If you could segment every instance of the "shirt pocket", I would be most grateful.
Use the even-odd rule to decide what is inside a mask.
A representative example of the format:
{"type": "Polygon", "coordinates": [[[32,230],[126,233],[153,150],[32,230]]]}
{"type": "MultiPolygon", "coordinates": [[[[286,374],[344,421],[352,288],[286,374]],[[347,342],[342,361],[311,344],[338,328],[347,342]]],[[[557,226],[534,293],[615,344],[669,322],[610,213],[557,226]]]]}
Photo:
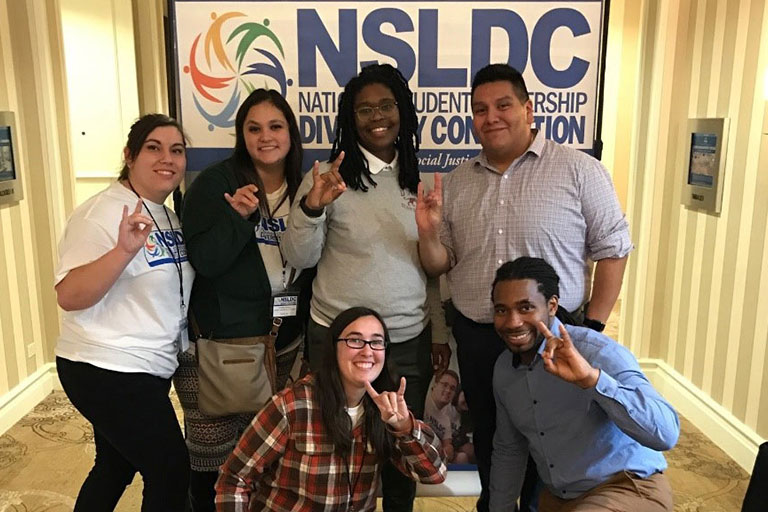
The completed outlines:
{"type": "Polygon", "coordinates": [[[325,437],[316,435],[308,435],[304,432],[297,432],[292,442],[294,448],[286,451],[281,463],[281,471],[278,480],[280,488],[287,489],[292,489],[298,494],[306,495],[313,500],[322,502],[332,495],[334,485],[338,476],[341,472],[335,457],[333,444],[325,437]]]}

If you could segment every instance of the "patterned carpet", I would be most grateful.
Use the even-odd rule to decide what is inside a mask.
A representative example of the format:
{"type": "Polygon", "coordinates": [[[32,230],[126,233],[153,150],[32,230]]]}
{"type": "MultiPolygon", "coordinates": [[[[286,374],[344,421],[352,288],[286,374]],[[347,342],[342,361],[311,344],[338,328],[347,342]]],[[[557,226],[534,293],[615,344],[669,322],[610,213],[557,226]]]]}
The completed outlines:
{"type": "MultiPolygon", "coordinates": [[[[94,455],[93,434],[89,423],[71,406],[63,392],[54,392],[5,434],[0,439],[0,512],[63,512],[72,510],[77,492],[92,464],[94,455]]],[[[668,454],[669,467],[668,474],[675,493],[675,510],[679,512],[738,512],[748,483],[748,476],[741,468],[687,421],[683,420],[683,432],[677,447],[668,454]]],[[[416,512],[469,511],[474,509],[474,497],[462,498],[417,498],[416,512]]],[[[142,480],[138,476],[124,495],[117,509],[124,512],[140,510],[142,480]]]]}

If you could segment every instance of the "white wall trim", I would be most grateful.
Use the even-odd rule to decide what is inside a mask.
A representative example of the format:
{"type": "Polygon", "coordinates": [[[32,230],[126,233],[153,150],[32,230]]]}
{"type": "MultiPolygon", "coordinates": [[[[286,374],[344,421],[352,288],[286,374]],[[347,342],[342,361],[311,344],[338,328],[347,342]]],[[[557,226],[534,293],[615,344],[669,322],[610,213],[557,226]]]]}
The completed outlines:
{"type": "Polygon", "coordinates": [[[48,363],[39,368],[36,372],[29,376],[7,393],[0,397],[0,436],[20,420],[55,389],[61,389],[56,370],[55,363],[48,363]]]}
{"type": "Polygon", "coordinates": [[[757,433],[664,361],[659,359],[640,359],[639,362],[642,369],[656,389],[675,407],[680,414],[690,421],[746,471],[751,474],[759,446],[764,440],[757,433]]]}

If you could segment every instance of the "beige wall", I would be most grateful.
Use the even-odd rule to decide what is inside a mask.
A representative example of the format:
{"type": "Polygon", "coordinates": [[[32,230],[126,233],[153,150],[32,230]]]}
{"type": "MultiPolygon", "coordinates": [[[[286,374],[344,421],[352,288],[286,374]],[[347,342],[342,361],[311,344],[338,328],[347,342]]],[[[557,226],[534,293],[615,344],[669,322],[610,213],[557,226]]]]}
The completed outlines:
{"type": "Polygon", "coordinates": [[[65,68],[67,82],[73,164],[76,181],[76,205],[106,187],[115,179],[120,169],[125,138],[132,123],[139,115],[136,61],[134,49],[134,29],[131,0],[60,0],[65,68]]]}
{"type": "Polygon", "coordinates": [[[152,112],[168,112],[167,87],[163,33],[163,0],[59,0],[69,104],[73,162],[76,181],[76,205],[107,187],[116,177],[122,164],[122,152],[130,125],[142,114],[152,112]],[[97,80],[94,75],[94,63],[99,63],[97,80]]]}
{"type": "MultiPolygon", "coordinates": [[[[0,431],[8,427],[8,417],[19,412],[16,399],[41,379],[54,360],[53,351],[59,330],[59,314],[53,288],[53,273],[58,259],[57,246],[67,219],[75,205],[102,189],[118,175],[124,138],[131,123],[143,112],[168,110],[162,49],[150,49],[152,41],[162,41],[162,0],[141,0],[142,9],[134,8],[132,0],[39,0],[0,2],[0,110],[15,111],[21,135],[19,142],[24,199],[16,204],[0,205],[0,414],[0,431]],[[136,53],[134,39],[134,14],[144,49],[136,53]],[[144,69],[146,77],[137,78],[137,68],[144,69]],[[144,99],[138,99],[140,86],[144,99]]],[[[34,399],[34,393],[21,400],[34,399]]]]}
{"type": "Polygon", "coordinates": [[[626,279],[621,338],[638,356],[662,359],[732,415],[763,437],[768,437],[768,393],[765,372],[768,325],[768,263],[763,261],[766,250],[768,218],[768,144],[762,132],[765,115],[763,83],[768,63],[768,17],[765,0],[630,0],[612,2],[612,29],[622,48],[612,48],[614,79],[623,98],[609,113],[616,128],[612,156],[616,184],[627,183],[627,208],[636,250],[631,256],[626,279]],[[728,117],[730,123],[721,215],[712,215],[680,206],[685,159],[683,131],[688,117],[728,117]]]}
{"type": "Polygon", "coordinates": [[[74,188],[71,176],[67,113],[66,86],[61,65],[62,53],[58,3],[54,0],[30,2],[0,2],[0,110],[15,111],[21,135],[19,143],[24,198],[21,202],[0,206],[0,288],[3,292],[0,302],[0,400],[52,360],[53,348],[58,331],[58,312],[53,291],[53,270],[56,259],[56,242],[60,236],[66,214],[73,206],[74,188]]]}

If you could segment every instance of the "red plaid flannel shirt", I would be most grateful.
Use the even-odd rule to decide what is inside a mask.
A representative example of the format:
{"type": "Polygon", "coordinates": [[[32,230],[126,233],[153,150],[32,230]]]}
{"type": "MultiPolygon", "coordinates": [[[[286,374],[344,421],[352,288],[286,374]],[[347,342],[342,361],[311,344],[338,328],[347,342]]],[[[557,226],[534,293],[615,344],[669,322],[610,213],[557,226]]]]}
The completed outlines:
{"type": "MultiPolygon", "coordinates": [[[[375,511],[375,498],[381,469],[371,444],[363,445],[363,427],[361,422],[353,430],[353,441],[350,460],[345,460],[334,453],[334,447],[324,433],[320,409],[313,399],[313,378],[311,374],[275,396],[256,416],[221,469],[216,486],[216,503],[218,512],[273,511],[279,512],[340,510],[375,511]],[[350,498],[350,487],[354,487],[354,493],[350,498]]],[[[391,460],[402,472],[423,483],[436,484],[444,481],[446,470],[440,451],[440,441],[426,424],[416,420],[413,431],[407,436],[396,438],[396,453],[391,460]]]]}

